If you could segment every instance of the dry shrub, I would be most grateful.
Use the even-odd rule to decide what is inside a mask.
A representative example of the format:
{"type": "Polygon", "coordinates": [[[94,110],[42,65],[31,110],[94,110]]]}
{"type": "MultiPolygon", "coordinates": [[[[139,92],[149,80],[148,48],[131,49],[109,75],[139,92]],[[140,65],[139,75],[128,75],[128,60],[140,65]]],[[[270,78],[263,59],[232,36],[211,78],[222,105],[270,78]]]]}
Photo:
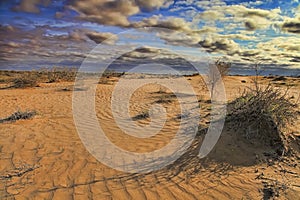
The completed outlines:
{"type": "Polygon", "coordinates": [[[125,72],[121,72],[123,73],[119,72],[111,71],[108,70],[104,72],[100,78],[98,82],[98,84],[112,84],[116,81],[113,79],[110,78],[119,78],[125,74],[125,72]]]}
{"type": "Polygon", "coordinates": [[[9,85],[9,86],[1,89],[14,88],[19,88],[34,87],[38,86],[38,83],[46,82],[49,83],[65,81],[66,82],[72,82],[76,79],[77,70],[74,68],[55,67],[50,70],[48,69],[44,69],[36,71],[35,70],[31,71],[0,71],[0,83],[10,84],[9,85]]]}
{"type": "Polygon", "coordinates": [[[101,77],[98,82],[98,84],[112,84],[112,81],[110,81],[109,77],[101,77]]]}
{"type": "Polygon", "coordinates": [[[255,88],[246,90],[242,95],[233,101],[228,105],[228,116],[227,120],[232,122],[232,126],[236,129],[241,130],[245,130],[245,135],[247,139],[259,139],[263,141],[279,140],[284,144],[285,142],[284,129],[288,127],[288,125],[295,121],[298,114],[296,110],[297,104],[293,103],[290,98],[288,93],[288,89],[285,91],[283,91],[278,88],[276,88],[270,84],[264,87],[255,82],[255,88]]]}
{"type": "Polygon", "coordinates": [[[0,119],[0,123],[15,121],[23,119],[29,119],[35,116],[36,114],[36,112],[34,111],[27,111],[23,112],[18,110],[19,111],[17,111],[10,116],[6,118],[2,119],[0,119]]]}
{"type": "Polygon", "coordinates": [[[223,58],[219,58],[215,63],[215,65],[219,71],[221,77],[227,76],[231,67],[231,63],[227,60],[226,59],[224,56],[223,58]]]}
{"type": "Polygon", "coordinates": [[[103,74],[102,76],[105,76],[109,78],[110,77],[117,77],[118,78],[126,74],[124,73],[126,72],[117,72],[113,70],[109,71],[111,70],[106,70],[103,74]]]}
{"type": "Polygon", "coordinates": [[[65,81],[66,82],[73,82],[75,80],[77,71],[75,68],[65,68],[55,67],[51,70],[47,70],[40,73],[45,74],[46,74],[48,79],[47,82],[50,83],[65,81]]]}
{"type": "Polygon", "coordinates": [[[132,118],[133,121],[136,121],[149,118],[150,116],[150,114],[148,110],[145,110],[143,111],[139,114],[133,117],[132,118]]]}
{"type": "Polygon", "coordinates": [[[165,104],[163,103],[167,104],[172,102],[176,99],[173,98],[176,98],[176,95],[172,93],[167,93],[167,92],[163,94],[161,93],[159,93],[163,95],[158,96],[158,99],[154,102],[160,104],[165,104]]]}
{"type": "Polygon", "coordinates": [[[0,82],[6,84],[6,87],[2,87],[1,89],[18,88],[34,87],[38,86],[38,84],[40,76],[38,72],[34,71],[2,71],[0,74],[1,79],[0,82]]]}
{"type": "Polygon", "coordinates": [[[19,88],[34,87],[38,86],[38,82],[37,77],[32,75],[28,73],[23,73],[23,74],[19,76],[19,77],[12,80],[12,86],[10,87],[15,88],[19,88]]]}

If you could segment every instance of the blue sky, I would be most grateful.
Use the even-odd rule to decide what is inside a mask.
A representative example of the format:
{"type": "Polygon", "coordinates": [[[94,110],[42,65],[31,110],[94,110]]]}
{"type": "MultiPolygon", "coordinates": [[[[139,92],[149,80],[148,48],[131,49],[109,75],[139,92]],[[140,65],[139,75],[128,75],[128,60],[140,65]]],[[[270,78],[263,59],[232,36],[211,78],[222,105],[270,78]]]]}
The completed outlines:
{"type": "MultiPolygon", "coordinates": [[[[235,1],[231,0],[174,0],[154,0],[150,1],[140,0],[120,0],[116,1],[98,0],[77,0],[67,1],[57,0],[53,1],[47,0],[0,0],[0,7],[0,69],[15,69],[73,65],[77,68],[82,61],[97,44],[114,45],[118,49],[118,43],[126,42],[126,37],[120,37],[126,31],[139,30],[145,27],[157,27],[167,29],[166,31],[158,31],[156,35],[161,43],[171,45],[175,48],[190,47],[196,50],[190,55],[196,59],[197,51],[206,52],[213,57],[226,56],[232,63],[247,65],[255,63],[259,63],[275,67],[282,67],[300,69],[300,8],[298,0],[235,1]],[[104,44],[106,38],[114,38],[110,44],[104,44]]],[[[151,48],[151,42],[144,41],[146,47],[151,48]]],[[[141,31],[141,35],[147,34],[141,31]]]]}

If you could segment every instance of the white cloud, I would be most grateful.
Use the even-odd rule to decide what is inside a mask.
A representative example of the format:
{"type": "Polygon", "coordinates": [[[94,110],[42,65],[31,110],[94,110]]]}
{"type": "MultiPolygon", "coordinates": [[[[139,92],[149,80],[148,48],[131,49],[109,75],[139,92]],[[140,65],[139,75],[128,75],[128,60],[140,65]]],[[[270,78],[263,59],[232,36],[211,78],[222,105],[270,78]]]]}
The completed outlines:
{"type": "Polygon", "coordinates": [[[28,12],[35,13],[39,13],[40,11],[39,7],[37,6],[41,5],[46,6],[52,1],[48,0],[21,0],[19,4],[14,7],[13,10],[18,11],[28,12]]]}
{"type": "Polygon", "coordinates": [[[127,27],[131,24],[127,17],[129,17],[138,13],[139,13],[143,10],[149,11],[155,9],[162,7],[166,2],[165,0],[155,0],[151,1],[137,0],[120,0],[116,1],[98,0],[84,0],[86,1],[73,0],[70,4],[70,8],[80,13],[80,19],[107,25],[113,25],[127,27]]]}
{"type": "Polygon", "coordinates": [[[192,32],[192,28],[191,27],[192,23],[186,21],[182,18],[176,17],[169,17],[165,19],[162,19],[162,16],[156,15],[152,16],[152,17],[144,19],[141,21],[132,23],[132,26],[136,28],[147,27],[155,27],[167,29],[171,30],[188,32],[192,32]]]}

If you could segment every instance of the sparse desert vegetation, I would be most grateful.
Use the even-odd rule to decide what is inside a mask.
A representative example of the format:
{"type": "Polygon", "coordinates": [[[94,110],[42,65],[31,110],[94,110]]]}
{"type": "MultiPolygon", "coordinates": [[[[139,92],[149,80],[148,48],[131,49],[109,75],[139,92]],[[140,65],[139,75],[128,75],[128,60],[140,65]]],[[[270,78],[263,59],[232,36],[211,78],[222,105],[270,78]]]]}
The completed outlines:
{"type": "Polygon", "coordinates": [[[297,109],[298,105],[291,100],[291,96],[289,96],[288,89],[285,90],[277,88],[269,84],[264,86],[260,85],[256,85],[254,89],[249,88],[244,91],[241,96],[232,101],[229,105],[228,121],[231,121],[233,126],[237,129],[247,128],[248,129],[245,136],[249,139],[253,138],[266,139],[272,138],[280,136],[281,139],[284,139],[282,133],[283,131],[297,119],[298,113],[297,109]]]}
{"type": "Polygon", "coordinates": [[[12,80],[12,85],[9,87],[14,88],[19,88],[34,87],[38,86],[38,83],[36,78],[32,76],[19,76],[19,77],[12,80]]]}
{"type": "Polygon", "coordinates": [[[299,0],[239,0],[46,0],[0,0],[0,200],[226,200],[300,200],[300,11],[299,0]]]}
{"type": "MultiPolygon", "coordinates": [[[[50,69],[44,69],[29,71],[0,71],[0,84],[4,85],[0,88],[4,89],[15,88],[19,88],[36,87],[40,85],[38,84],[45,83],[49,83],[70,82],[74,82],[77,75],[77,68],[54,67],[50,69]]],[[[102,75],[98,83],[101,84],[113,84],[116,80],[116,78],[119,78],[125,74],[124,72],[118,72],[106,70],[102,75]]],[[[90,76],[94,76],[96,74],[90,73],[90,76]]]]}
{"type": "MultiPolygon", "coordinates": [[[[197,196],[220,199],[228,197],[235,199],[242,197],[250,199],[267,199],[278,198],[297,199],[299,190],[299,158],[300,146],[298,94],[300,79],[286,76],[285,85],[276,84],[275,78],[238,76],[223,76],[229,101],[227,119],[221,137],[212,152],[204,159],[198,159],[199,148],[210,124],[212,104],[208,90],[203,89],[202,77],[195,75],[186,77],[194,87],[200,107],[199,111],[201,116],[198,133],[190,148],[175,162],[158,171],[142,174],[130,174],[116,171],[99,162],[88,153],[78,137],[72,116],[72,82],[65,82],[58,78],[55,83],[47,83],[48,77],[45,73],[39,76],[37,72],[33,72],[40,87],[36,88],[26,87],[11,88],[0,90],[0,102],[2,113],[0,118],[1,150],[0,171],[0,194],[2,198],[35,197],[41,199],[50,196],[83,196],[87,198],[91,196],[95,199],[107,198],[103,188],[110,188],[108,195],[114,199],[128,195],[135,198],[141,197],[136,192],[137,188],[151,199],[153,193],[167,199],[172,199],[174,194],[183,199],[193,199],[197,196]],[[16,107],[26,111],[13,112],[16,107]],[[76,192],[81,189],[85,191],[82,195],[76,192]],[[23,167],[17,163],[27,163],[23,167]],[[236,191],[229,194],[225,191],[236,191]],[[177,188],[184,188],[184,192],[177,188]],[[38,117],[33,116],[38,112],[38,117]],[[254,79],[258,82],[253,84],[254,79]]],[[[97,84],[96,109],[97,116],[108,138],[119,147],[132,152],[149,152],[163,147],[171,141],[182,119],[189,119],[188,113],[181,113],[176,96],[169,90],[156,84],[147,85],[132,96],[131,119],[140,126],[148,125],[150,120],[149,107],[156,104],[166,109],[167,120],[162,130],[155,136],[142,140],[123,133],[115,123],[110,108],[111,102],[110,95],[121,74],[109,75],[105,77],[111,84],[97,84]]],[[[21,76],[25,72],[1,72],[2,86],[21,76]]],[[[190,98],[184,92],[182,98],[190,98]]],[[[136,80],[140,80],[140,75],[136,75],[136,80]]],[[[128,91],[121,91],[121,96],[128,91]]]]}
{"type": "Polygon", "coordinates": [[[108,71],[108,70],[104,72],[101,76],[99,82],[98,80],[98,84],[115,84],[113,83],[117,80],[114,78],[119,78],[125,74],[125,72],[121,73],[122,72],[108,71]]]}
{"type": "Polygon", "coordinates": [[[63,68],[55,67],[51,69],[45,69],[30,71],[0,71],[0,83],[5,84],[5,86],[1,88],[4,89],[15,88],[19,88],[34,87],[39,86],[40,83],[45,83],[66,82],[72,82],[75,80],[76,74],[76,69],[72,68],[63,68]]]}
{"type": "Polygon", "coordinates": [[[228,75],[231,65],[231,63],[224,58],[220,58],[213,63],[214,64],[209,65],[207,75],[207,85],[209,88],[211,95],[211,99],[213,99],[216,91],[215,92],[216,88],[220,82],[224,77],[228,75]]]}
{"type": "Polygon", "coordinates": [[[132,116],[132,120],[136,121],[139,120],[146,119],[150,117],[150,114],[148,110],[145,110],[143,111],[139,114],[138,114],[133,117],[132,116]]]}
{"type": "Polygon", "coordinates": [[[15,112],[9,116],[2,119],[0,119],[0,123],[9,122],[14,122],[18,120],[27,119],[29,119],[35,116],[36,114],[36,112],[34,111],[21,111],[19,110],[15,112]]]}

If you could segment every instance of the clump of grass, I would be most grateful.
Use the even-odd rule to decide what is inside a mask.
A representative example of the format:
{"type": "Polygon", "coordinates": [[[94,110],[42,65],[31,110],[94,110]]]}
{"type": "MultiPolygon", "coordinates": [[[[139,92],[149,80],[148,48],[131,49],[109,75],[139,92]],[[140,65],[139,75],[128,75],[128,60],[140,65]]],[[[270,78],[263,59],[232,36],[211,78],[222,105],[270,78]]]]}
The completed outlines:
{"type": "Polygon", "coordinates": [[[275,78],[271,81],[286,81],[287,79],[287,78],[283,76],[280,76],[275,78]]]}
{"type": "Polygon", "coordinates": [[[47,76],[47,83],[61,82],[62,81],[68,82],[72,82],[75,80],[77,71],[75,68],[71,68],[55,67],[50,70],[46,70],[41,72],[41,75],[43,75],[43,74],[47,76]]]}
{"type": "Polygon", "coordinates": [[[29,119],[35,116],[36,114],[36,112],[34,111],[27,111],[23,112],[18,110],[19,111],[17,111],[8,117],[1,119],[0,118],[0,123],[8,122],[12,122],[23,119],[29,119]]]}
{"type": "Polygon", "coordinates": [[[259,73],[258,63],[254,67],[256,75],[253,79],[254,87],[244,91],[242,95],[233,101],[228,106],[229,110],[227,120],[233,123],[232,126],[236,129],[244,130],[247,139],[260,139],[263,141],[267,141],[271,142],[278,141],[282,144],[285,149],[287,148],[287,139],[286,134],[284,134],[286,128],[296,120],[299,114],[299,112],[295,109],[298,107],[297,103],[293,102],[289,94],[289,86],[285,91],[273,86],[270,82],[267,86],[263,86],[258,82],[260,71],[259,73]]]}
{"type": "Polygon", "coordinates": [[[161,104],[165,104],[163,103],[167,104],[170,103],[174,101],[174,98],[176,98],[176,95],[171,93],[165,93],[161,95],[157,98],[159,99],[154,102],[156,103],[161,104]]]}
{"type": "Polygon", "coordinates": [[[274,199],[280,197],[280,194],[285,192],[288,188],[288,185],[287,185],[276,180],[275,180],[271,182],[269,181],[265,181],[263,182],[264,188],[262,189],[263,195],[263,199],[267,199],[266,200],[270,199],[274,199]]]}
{"type": "Polygon", "coordinates": [[[107,70],[103,73],[102,77],[103,76],[104,76],[108,78],[113,77],[117,77],[118,78],[126,74],[124,73],[126,72],[118,72],[111,70],[113,71],[107,70]]]}
{"type": "Polygon", "coordinates": [[[30,76],[26,77],[25,74],[23,77],[23,75],[19,77],[12,80],[12,86],[10,87],[15,88],[21,88],[32,87],[36,87],[38,86],[38,82],[36,77],[30,76]]]}
{"type": "Polygon", "coordinates": [[[23,164],[18,167],[14,167],[16,168],[14,169],[9,172],[7,172],[7,174],[0,175],[0,180],[6,179],[10,179],[14,177],[21,177],[25,174],[31,172],[36,169],[40,167],[39,165],[31,165],[27,164],[23,164]]]}
{"type": "Polygon", "coordinates": [[[167,92],[166,88],[161,86],[160,86],[158,91],[156,92],[159,94],[166,94],[167,92]]]}
{"type": "Polygon", "coordinates": [[[1,71],[0,74],[0,83],[8,84],[8,86],[0,89],[16,88],[37,87],[39,83],[43,83],[66,82],[72,82],[75,80],[77,72],[76,68],[56,67],[55,67],[51,69],[44,69],[36,71],[35,70],[29,71],[1,71]]]}
{"type": "Polygon", "coordinates": [[[119,73],[121,72],[109,71],[105,71],[102,75],[98,82],[98,84],[113,84],[114,80],[114,79],[111,78],[119,78],[124,75],[125,75],[125,72],[119,73]]]}
{"type": "Polygon", "coordinates": [[[109,79],[109,77],[101,77],[98,82],[98,84],[111,84],[112,83],[109,79]]]}
{"type": "Polygon", "coordinates": [[[148,110],[145,110],[143,111],[139,114],[133,117],[132,116],[132,120],[136,121],[139,120],[146,119],[150,117],[150,114],[148,110]]]}
{"type": "Polygon", "coordinates": [[[246,90],[242,95],[233,101],[228,105],[229,110],[227,120],[231,122],[233,127],[238,130],[244,130],[246,139],[259,139],[263,141],[269,141],[274,140],[280,141],[284,145],[286,139],[284,134],[284,130],[297,119],[297,115],[299,114],[296,110],[297,104],[292,102],[287,89],[283,91],[278,88],[276,88],[270,84],[264,87],[258,84],[258,82],[254,82],[255,88],[246,90]]]}

